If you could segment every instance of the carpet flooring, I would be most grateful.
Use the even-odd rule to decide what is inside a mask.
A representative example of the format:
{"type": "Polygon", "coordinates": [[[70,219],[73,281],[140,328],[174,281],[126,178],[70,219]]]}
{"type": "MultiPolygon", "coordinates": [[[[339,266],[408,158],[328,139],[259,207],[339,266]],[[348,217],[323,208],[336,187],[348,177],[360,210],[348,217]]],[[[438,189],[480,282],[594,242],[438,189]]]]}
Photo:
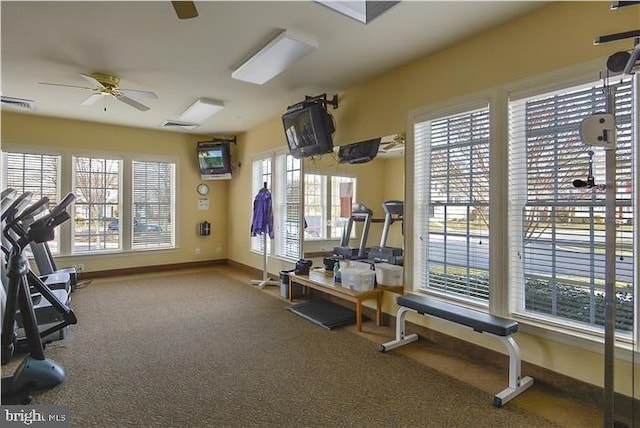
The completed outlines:
{"type": "Polygon", "coordinates": [[[67,404],[72,427],[239,427],[547,427],[555,424],[513,405],[495,409],[487,393],[407,358],[378,352],[377,345],[344,329],[326,330],[286,310],[289,302],[274,298],[256,288],[219,273],[198,271],[98,280],[73,294],[73,307],[80,322],[71,327],[66,339],[46,346],[45,355],[63,364],[68,377],[60,386],[35,394],[34,404],[67,404]]]}

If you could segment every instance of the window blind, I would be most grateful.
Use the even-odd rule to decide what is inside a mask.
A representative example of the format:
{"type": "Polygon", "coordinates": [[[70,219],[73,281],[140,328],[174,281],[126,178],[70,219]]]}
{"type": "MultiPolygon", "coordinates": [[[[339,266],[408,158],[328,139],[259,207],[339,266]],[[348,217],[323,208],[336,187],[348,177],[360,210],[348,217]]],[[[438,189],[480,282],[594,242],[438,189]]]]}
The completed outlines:
{"type": "Polygon", "coordinates": [[[175,163],[165,162],[133,161],[132,168],[133,179],[132,184],[133,200],[132,213],[132,249],[140,249],[169,248],[174,246],[175,226],[175,163]]]}
{"type": "Polygon", "coordinates": [[[419,239],[414,240],[414,264],[421,289],[453,297],[471,299],[487,303],[489,296],[488,277],[489,241],[489,109],[487,105],[447,116],[432,118],[414,123],[415,152],[414,157],[415,185],[414,190],[415,219],[414,230],[419,231],[419,239]]]}
{"type": "Polygon", "coordinates": [[[276,190],[274,196],[274,215],[276,227],[275,233],[276,249],[276,256],[297,262],[302,256],[301,234],[303,209],[302,204],[302,166],[301,161],[287,154],[282,153],[276,156],[276,190]]]}
{"type": "MultiPolygon", "coordinates": [[[[18,195],[27,192],[31,192],[32,196],[31,200],[34,202],[44,197],[48,198],[51,206],[55,206],[58,202],[60,198],[60,155],[55,155],[28,153],[6,152],[2,154],[3,167],[2,170],[4,175],[3,180],[7,188],[12,188],[16,190],[18,195]]],[[[59,254],[59,235],[57,232],[55,239],[48,242],[49,249],[54,254],[59,254]]],[[[26,248],[27,253],[30,253],[30,249],[26,248]]],[[[45,215],[44,211],[41,215],[45,215]]]]}

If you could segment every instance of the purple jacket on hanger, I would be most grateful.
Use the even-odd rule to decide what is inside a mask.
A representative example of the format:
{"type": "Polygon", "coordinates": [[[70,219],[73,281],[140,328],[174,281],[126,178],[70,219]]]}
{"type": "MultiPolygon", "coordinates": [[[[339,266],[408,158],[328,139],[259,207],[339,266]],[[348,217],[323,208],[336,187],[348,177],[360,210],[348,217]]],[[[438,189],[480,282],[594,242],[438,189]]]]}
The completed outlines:
{"type": "Polygon", "coordinates": [[[253,217],[251,227],[251,237],[264,234],[268,234],[272,240],[274,237],[273,217],[271,193],[263,187],[255,197],[253,208],[253,217]]]}

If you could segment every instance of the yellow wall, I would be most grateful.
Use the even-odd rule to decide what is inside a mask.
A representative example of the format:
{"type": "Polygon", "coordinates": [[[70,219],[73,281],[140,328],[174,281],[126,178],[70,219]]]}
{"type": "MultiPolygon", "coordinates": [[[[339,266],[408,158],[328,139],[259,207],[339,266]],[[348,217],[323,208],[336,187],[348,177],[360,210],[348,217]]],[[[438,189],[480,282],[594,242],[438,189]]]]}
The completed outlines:
{"type": "Polygon", "coordinates": [[[168,157],[177,159],[177,178],[176,213],[177,221],[176,238],[177,248],[172,250],[121,253],[117,254],[64,257],[57,259],[59,265],[71,265],[84,264],[87,272],[108,270],[153,265],[171,264],[228,258],[228,230],[227,207],[229,181],[209,181],[209,211],[197,210],[198,196],[195,189],[200,182],[196,156],[196,142],[208,139],[202,136],[125,127],[112,126],[96,123],[51,118],[34,115],[3,112],[1,125],[2,149],[8,151],[15,149],[40,149],[63,154],[90,154],[151,155],[168,157]],[[196,235],[196,224],[206,220],[212,224],[212,234],[206,238],[196,235]],[[200,248],[200,255],[195,255],[195,248],[200,248]]]}
{"type": "MultiPolygon", "coordinates": [[[[334,140],[339,145],[407,130],[408,113],[414,109],[566,67],[607,56],[616,51],[631,48],[632,40],[594,46],[593,41],[597,36],[636,29],[640,23],[640,8],[627,8],[616,11],[609,11],[609,2],[559,2],[541,8],[531,13],[364,83],[340,94],[340,108],[333,112],[337,129],[334,140]]],[[[543,339],[536,334],[521,332],[518,337],[524,360],[602,387],[603,358],[598,346],[577,339],[569,343],[564,337],[543,339]]],[[[249,169],[244,169],[242,179],[231,182],[230,203],[230,217],[240,222],[230,226],[230,259],[258,267],[260,262],[248,250],[248,227],[250,215],[247,209],[250,203],[248,194],[250,175],[249,169]]],[[[243,138],[244,160],[250,161],[251,153],[285,146],[279,117],[248,132],[243,138]]],[[[503,352],[501,345],[473,332],[422,317],[415,317],[413,321],[503,352]]],[[[631,363],[619,360],[616,364],[616,388],[628,396],[631,392],[631,363]]],[[[385,311],[396,313],[392,294],[385,295],[385,311]]],[[[379,191],[387,198],[393,193],[391,181],[379,191]]],[[[393,175],[384,173],[385,180],[394,179],[393,175]]],[[[640,388],[640,380],[636,380],[636,388],[640,388]]]]}

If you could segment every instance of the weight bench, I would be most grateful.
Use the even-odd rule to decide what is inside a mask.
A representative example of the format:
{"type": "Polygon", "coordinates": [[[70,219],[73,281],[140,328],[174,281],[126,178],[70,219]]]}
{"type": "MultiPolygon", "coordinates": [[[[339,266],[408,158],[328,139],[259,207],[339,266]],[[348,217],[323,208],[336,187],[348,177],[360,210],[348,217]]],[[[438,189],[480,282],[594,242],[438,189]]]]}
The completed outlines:
{"type": "Polygon", "coordinates": [[[396,322],[396,338],[379,346],[380,352],[386,352],[417,340],[418,334],[406,335],[405,320],[407,312],[412,311],[422,315],[428,315],[440,318],[455,323],[470,327],[475,331],[493,336],[501,340],[508,350],[509,356],[509,386],[493,397],[493,406],[500,407],[533,385],[532,377],[521,377],[521,360],[519,348],[513,336],[518,331],[518,323],[514,321],[420,295],[405,295],[397,297],[397,303],[400,307],[397,313],[396,322]]]}

